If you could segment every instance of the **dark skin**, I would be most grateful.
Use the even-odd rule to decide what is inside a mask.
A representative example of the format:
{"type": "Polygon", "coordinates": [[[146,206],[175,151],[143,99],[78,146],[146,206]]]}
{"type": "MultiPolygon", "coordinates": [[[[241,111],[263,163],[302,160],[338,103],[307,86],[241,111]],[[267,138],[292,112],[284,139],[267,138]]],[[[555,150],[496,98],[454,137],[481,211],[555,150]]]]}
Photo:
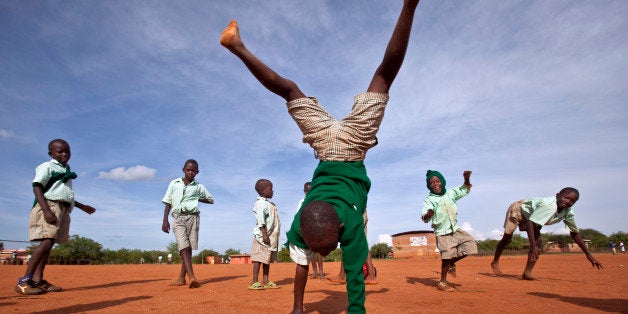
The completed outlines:
{"type": "MultiPolygon", "coordinates": [[[[460,256],[450,259],[442,259],[441,266],[441,282],[445,282],[447,278],[447,275],[454,266],[456,262],[466,257],[466,256],[460,256]]],[[[434,176],[429,179],[429,185],[432,192],[439,193],[442,191],[442,183],[438,177],[434,176]]],[[[472,186],[470,179],[471,171],[467,170],[463,172],[464,184],[469,190],[472,186]]],[[[425,215],[421,218],[425,222],[429,221],[433,217],[434,213],[433,209],[429,209],[425,215]]]]}
{"type": "MultiPolygon", "coordinates": [[[[194,274],[192,264],[192,251],[191,247],[187,247],[179,251],[179,253],[182,258],[182,264],[179,276],[175,281],[170,284],[172,286],[179,286],[186,285],[186,273],[190,280],[189,288],[197,288],[201,286],[194,274]]],[[[187,162],[184,166],[182,170],[184,174],[183,181],[186,186],[193,182],[196,176],[199,172],[197,163],[187,162]]],[[[171,210],[171,204],[166,203],[165,206],[162,227],[162,231],[169,234],[170,228],[170,224],[168,218],[168,216],[171,210]]],[[[213,199],[199,198],[198,201],[203,203],[210,204],[214,203],[213,199]]]]}
{"type": "MultiPolygon", "coordinates": [[[[31,274],[33,275],[32,279],[36,282],[43,280],[43,273],[47,263],[50,252],[55,243],[55,238],[46,238],[41,240],[39,245],[33,252],[24,276],[31,274]]],[[[59,162],[65,167],[71,157],[71,150],[69,145],[66,141],[60,140],[55,140],[49,144],[49,156],[59,162]]],[[[58,218],[50,208],[44,196],[43,186],[38,183],[33,186],[33,192],[38,203],[43,213],[44,218],[46,222],[53,225],[58,223],[58,218]]],[[[75,201],[74,206],[91,215],[97,210],[88,205],[75,201]]]]}
{"type": "MultiPolygon", "coordinates": [[[[532,271],[539,257],[542,247],[541,230],[542,226],[536,224],[529,220],[526,222],[527,230],[526,230],[530,245],[526,266],[522,275],[522,279],[527,280],[536,280],[536,277],[532,276],[532,271]]],[[[557,213],[573,206],[579,198],[579,194],[570,190],[565,192],[560,192],[556,194],[557,204],[557,213]]],[[[512,240],[512,234],[505,233],[497,246],[494,258],[491,264],[492,269],[495,274],[500,274],[501,270],[499,266],[499,260],[504,249],[512,240]]],[[[569,232],[572,238],[585,254],[586,258],[590,261],[593,267],[599,269],[603,268],[602,264],[597,261],[591,254],[585,244],[580,234],[575,232],[569,232]]]]}
{"type": "MultiPolygon", "coordinates": [[[[263,277],[262,283],[265,285],[269,282],[269,273],[270,265],[259,262],[253,262],[253,274],[252,283],[259,282],[259,274],[260,266],[262,267],[263,277]]],[[[269,199],[273,197],[274,194],[272,182],[267,180],[263,180],[259,188],[258,194],[262,197],[269,199]]],[[[262,233],[262,240],[266,245],[270,245],[270,238],[266,227],[267,226],[263,225],[259,228],[262,233]]]]}
{"type": "MultiPolygon", "coordinates": [[[[407,48],[415,10],[420,0],[405,0],[399,17],[388,44],[382,61],[371,80],[367,90],[369,92],[388,93],[391,86],[403,62],[407,48]]],[[[233,19],[228,27],[222,33],[220,43],[242,61],[254,77],[267,89],[288,101],[304,97],[306,96],[293,81],[282,77],[260,60],[246,48],[240,36],[237,23],[233,19]]],[[[303,296],[309,267],[297,266],[295,277],[294,302],[293,313],[303,313],[303,296]]],[[[336,247],[338,238],[328,240],[333,243],[333,249],[326,244],[318,248],[309,247],[313,251],[325,256],[336,247]]]]}

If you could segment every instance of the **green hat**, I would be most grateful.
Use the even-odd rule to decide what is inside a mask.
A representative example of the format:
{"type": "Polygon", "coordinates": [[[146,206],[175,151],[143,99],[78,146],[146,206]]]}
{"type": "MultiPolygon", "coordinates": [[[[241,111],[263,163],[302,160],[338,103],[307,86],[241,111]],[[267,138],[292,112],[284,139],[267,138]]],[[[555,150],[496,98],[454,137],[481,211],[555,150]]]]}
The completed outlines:
{"type": "Polygon", "coordinates": [[[445,185],[446,187],[446,181],[440,172],[433,170],[428,170],[426,174],[426,179],[427,187],[430,191],[430,192],[441,196],[445,194],[446,190],[445,185]],[[431,188],[429,184],[430,179],[435,176],[441,181],[442,185],[441,192],[439,193],[434,192],[431,188]]]}

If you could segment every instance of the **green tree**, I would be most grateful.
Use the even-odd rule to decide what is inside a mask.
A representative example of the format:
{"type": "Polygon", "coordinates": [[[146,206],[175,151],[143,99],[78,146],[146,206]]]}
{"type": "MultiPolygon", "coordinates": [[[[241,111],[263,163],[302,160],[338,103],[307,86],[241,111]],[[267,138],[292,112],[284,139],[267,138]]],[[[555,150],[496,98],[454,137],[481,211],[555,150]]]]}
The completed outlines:
{"type": "Polygon", "coordinates": [[[211,249],[207,250],[208,249],[203,249],[205,250],[200,251],[198,255],[193,256],[192,261],[192,262],[197,264],[201,264],[205,263],[205,258],[209,256],[214,256],[215,259],[220,260],[222,256],[221,254],[211,249]]]}
{"type": "Polygon", "coordinates": [[[331,252],[325,258],[324,256],[324,261],[326,262],[330,262],[341,261],[342,259],[342,250],[339,248],[337,248],[331,252]]]}
{"type": "Polygon", "coordinates": [[[291,262],[290,254],[289,249],[285,247],[281,247],[281,250],[278,251],[278,262],[291,262]]]}
{"type": "Polygon", "coordinates": [[[581,234],[582,238],[586,240],[590,240],[589,247],[592,248],[604,248],[608,247],[609,239],[607,236],[600,232],[594,229],[580,229],[579,233],[581,234]]]}
{"type": "Polygon", "coordinates": [[[231,255],[237,255],[241,254],[240,250],[232,249],[234,248],[230,248],[226,250],[224,254],[224,257],[229,257],[231,255]]]}
{"type": "MultiPolygon", "coordinates": [[[[167,247],[167,252],[168,254],[172,254],[172,259],[173,263],[181,263],[182,261],[182,259],[178,250],[178,244],[175,242],[170,242],[167,247]]],[[[167,261],[167,254],[165,254],[164,257],[167,261]]]]}
{"type": "Polygon", "coordinates": [[[621,231],[616,231],[618,232],[612,233],[608,238],[608,242],[613,241],[617,246],[620,241],[625,243],[628,239],[628,234],[621,231]]]}
{"type": "Polygon", "coordinates": [[[486,239],[488,240],[483,240],[478,242],[478,251],[481,252],[486,255],[493,254],[499,242],[498,240],[490,239],[486,239]]]}
{"type": "Polygon", "coordinates": [[[371,247],[370,252],[371,257],[376,258],[387,258],[389,253],[392,252],[393,248],[386,243],[377,243],[371,247]]]}
{"type": "Polygon", "coordinates": [[[100,263],[103,257],[101,244],[91,239],[77,235],[72,235],[68,242],[56,245],[51,251],[50,258],[64,264],[85,263],[100,263]]]}
{"type": "Polygon", "coordinates": [[[4,242],[0,242],[0,250],[4,250],[4,242]]]}

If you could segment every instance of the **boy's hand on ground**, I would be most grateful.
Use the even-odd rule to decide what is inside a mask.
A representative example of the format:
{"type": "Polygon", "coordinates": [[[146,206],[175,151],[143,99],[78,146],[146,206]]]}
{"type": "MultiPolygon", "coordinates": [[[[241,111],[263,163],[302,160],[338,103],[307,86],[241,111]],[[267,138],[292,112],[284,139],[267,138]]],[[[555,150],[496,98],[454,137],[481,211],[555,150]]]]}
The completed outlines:
{"type": "Polygon", "coordinates": [[[593,267],[597,267],[597,269],[603,269],[603,265],[598,261],[590,255],[588,255],[587,258],[591,263],[593,267]]]}

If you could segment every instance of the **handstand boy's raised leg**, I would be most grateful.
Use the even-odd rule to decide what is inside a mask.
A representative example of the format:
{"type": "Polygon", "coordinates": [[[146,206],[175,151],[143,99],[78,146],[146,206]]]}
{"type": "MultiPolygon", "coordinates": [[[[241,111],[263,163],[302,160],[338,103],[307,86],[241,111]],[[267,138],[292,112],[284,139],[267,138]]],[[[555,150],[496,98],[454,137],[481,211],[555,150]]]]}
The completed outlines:
{"type": "Polygon", "coordinates": [[[221,44],[239,58],[240,58],[249,70],[257,79],[265,87],[270,91],[289,101],[300,98],[305,97],[303,93],[294,82],[284,78],[279,75],[250,52],[246,47],[242,41],[239,33],[239,29],[236,21],[232,20],[222,34],[220,40],[221,44]]]}
{"type": "Polygon", "coordinates": [[[367,90],[369,92],[384,93],[388,92],[404,60],[409,40],[415,10],[420,0],[405,0],[403,7],[392,35],[387,46],[382,62],[377,69],[367,90]]]}

